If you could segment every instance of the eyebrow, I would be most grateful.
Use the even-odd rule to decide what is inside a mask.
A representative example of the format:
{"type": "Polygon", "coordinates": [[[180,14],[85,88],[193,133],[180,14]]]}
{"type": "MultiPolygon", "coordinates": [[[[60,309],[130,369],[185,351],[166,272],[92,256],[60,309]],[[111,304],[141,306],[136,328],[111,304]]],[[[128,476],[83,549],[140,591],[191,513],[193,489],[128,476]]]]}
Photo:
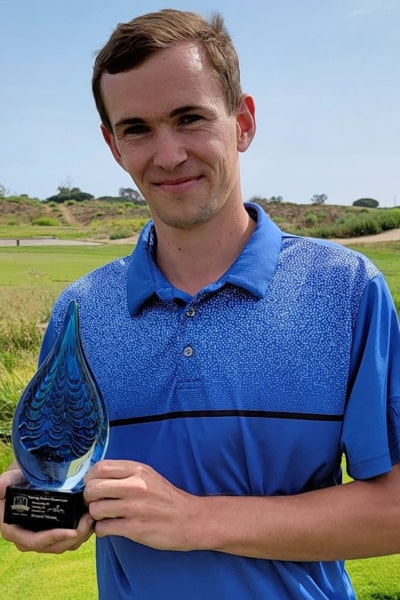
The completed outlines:
{"type": "MultiPolygon", "coordinates": [[[[120,120],[114,125],[115,129],[126,126],[131,125],[142,125],[146,124],[146,120],[139,117],[129,117],[120,120]]],[[[175,118],[183,114],[190,112],[201,110],[202,107],[198,106],[190,105],[179,107],[175,109],[168,114],[169,118],[175,118]]]]}

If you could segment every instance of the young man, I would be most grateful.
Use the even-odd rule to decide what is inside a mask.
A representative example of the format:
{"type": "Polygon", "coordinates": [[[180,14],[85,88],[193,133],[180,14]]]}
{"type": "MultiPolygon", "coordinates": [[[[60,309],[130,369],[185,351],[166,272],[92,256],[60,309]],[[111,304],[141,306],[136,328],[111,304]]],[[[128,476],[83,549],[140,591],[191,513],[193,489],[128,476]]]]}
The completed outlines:
{"type": "MultiPolygon", "coordinates": [[[[86,477],[85,498],[89,508],[76,531],[55,530],[33,534],[3,523],[2,535],[23,550],[58,553],[76,548],[96,531],[99,597],[103,600],[145,599],[347,599],[355,597],[342,560],[400,552],[400,333],[395,309],[382,275],[366,258],[339,246],[283,234],[256,205],[243,204],[237,154],[248,149],[255,132],[254,100],[241,92],[237,55],[218,15],[208,23],[195,14],[166,9],[119,26],[96,59],[93,88],[105,140],[118,164],[129,172],[151,209],[152,221],[144,229],[133,255],[106,265],[71,285],[58,299],[42,346],[41,361],[51,349],[70,299],[78,300],[83,347],[108,406],[111,422],[111,436],[107,459],[97,464],[86,477]],[[354,482],[341,486],[341,461],[344,454],[354,482]]],[[[21,478],[16,466],[0,478],[0,497],[7,485],[21,478]]]]}

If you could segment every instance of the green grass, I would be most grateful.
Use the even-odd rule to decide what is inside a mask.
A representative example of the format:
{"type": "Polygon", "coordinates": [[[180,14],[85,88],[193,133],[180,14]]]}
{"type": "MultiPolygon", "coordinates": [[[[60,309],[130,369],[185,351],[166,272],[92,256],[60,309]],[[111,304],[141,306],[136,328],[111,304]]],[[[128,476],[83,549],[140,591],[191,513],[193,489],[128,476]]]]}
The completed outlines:
{"type": "Polygon", "coordinates": [[[384,274],[394,299],[397,309],[400,315],[400,242],[393,242],[386,244],[365,245],[353,246],[354,249],[363,253],[371,259],[384,274]]]}
{"type": "Polygon", "coordinates": [[[400,556],[397,555],[352,561],[347,561],[347,569],[357,593],[357,600],[400,600],[400,556]]]}
{"type": "Polygon", "coordinates": [[[0,587],[6,600],[95,600],[97,596],[97,588],[95,578],[94,539],[93,537],[76,551],[58,555],[52,555],[29,553],[21,553],[11,544],[7,543],[0,538],[0,587]]]}
{"type": "Polygon", "coordinates": [[[0,473],[7,469],[7,468],[11,462],[13,457],[13,454],[10,445],[0,442],[0,473]]]}
{"type": "Polygon", "coordinates": [[[56,246],[30,247],[26,246],[14,247],[0,247],[0,286],[40,285],[55,284],[58,289],[62,289],[71,282],[88,272],[114,259],[132,253],[132,245],[116,245],[108,244],[95,246],[56,246]]]}
{"type": "MultiPolygon", "coordinates": [[[[357,594],[357,600],[400,600],[400,554],[395,555],[364,559],[352,560],[346,561],[346,567],[357,594]]],[[[346,483],[352,480],[347,474],[345,458],[343,458],[342,467],[344,475],[342,480],[346,483]]]]}

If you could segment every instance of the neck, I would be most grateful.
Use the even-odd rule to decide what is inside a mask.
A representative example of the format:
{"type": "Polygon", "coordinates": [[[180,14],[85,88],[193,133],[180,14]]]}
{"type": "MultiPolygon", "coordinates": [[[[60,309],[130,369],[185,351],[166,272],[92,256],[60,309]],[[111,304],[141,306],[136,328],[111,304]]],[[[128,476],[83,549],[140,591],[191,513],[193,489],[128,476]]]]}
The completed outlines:
{"type": "Polygon", "coordinates": [[[156,260],[159,267],[166,277],[174,287],[193,295],[207,285],[215,281],[225,273],[243,250],[255,227],[254,223],[242,204],[235,214],[230,214],[225,225],[220,223],[220,219],[216,218],[210,222],[188,229],[177,229],[165,226],[155,221],[157,236],[156,260]]]}

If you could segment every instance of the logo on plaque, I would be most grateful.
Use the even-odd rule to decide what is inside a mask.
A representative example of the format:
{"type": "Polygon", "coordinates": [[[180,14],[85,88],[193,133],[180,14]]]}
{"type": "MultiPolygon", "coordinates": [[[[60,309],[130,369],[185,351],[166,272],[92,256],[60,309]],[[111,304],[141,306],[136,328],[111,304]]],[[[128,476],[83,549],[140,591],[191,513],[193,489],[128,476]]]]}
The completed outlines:
{"type": "Polygon", "coordinates": [[[25,496],[15,496],[13,500],[13,504],[11,507],[14,512],[19,513],[29,512],[30,508],[29,507],[28,498],[25,496]]]}

